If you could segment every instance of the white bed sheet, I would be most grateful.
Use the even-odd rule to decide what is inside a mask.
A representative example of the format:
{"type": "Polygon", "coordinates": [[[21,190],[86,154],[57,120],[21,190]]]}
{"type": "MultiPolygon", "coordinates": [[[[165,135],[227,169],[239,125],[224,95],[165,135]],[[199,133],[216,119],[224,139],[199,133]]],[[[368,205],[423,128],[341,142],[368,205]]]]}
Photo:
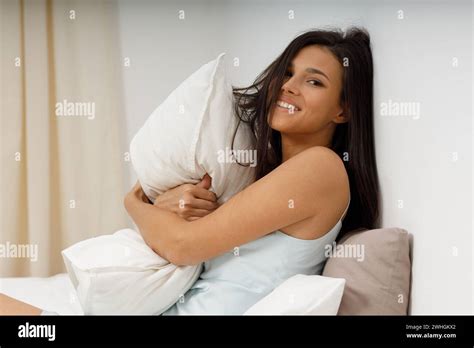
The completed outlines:
{"type": "Polygon", "coordinates": [[[4,278],[0,278],[0,292],[9,296],[45,310],[56,312],[62,315],[82,315],[83,311],[77,298],[76,293],[67,273],[62,273],[51,277],[46,278],[32,277],[4,278]]]}

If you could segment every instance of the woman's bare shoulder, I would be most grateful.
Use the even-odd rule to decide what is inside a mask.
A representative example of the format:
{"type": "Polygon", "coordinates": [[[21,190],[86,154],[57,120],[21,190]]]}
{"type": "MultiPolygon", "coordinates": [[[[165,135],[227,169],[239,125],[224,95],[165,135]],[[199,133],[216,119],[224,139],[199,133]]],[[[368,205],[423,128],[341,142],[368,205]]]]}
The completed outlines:
{"type": "Polygon", "coordinates": [[[315,167],[322,168],[323,173],[318,174],[320,187],[305,184],[304,179],[302,185],[315,194],[312,195],[312,200],[316,207],[315,214],[306,219],[285,227],[281,231],[296,238],[303,239],[312,239],[319,238],[331,229],[337,222],[340,218],[348,204],[348,198],[350,193],[349,180],[343,161],[333,150],[323,147],[314,147],[302,152],[300,159],[303,161],[312,161],[315,167]]]}

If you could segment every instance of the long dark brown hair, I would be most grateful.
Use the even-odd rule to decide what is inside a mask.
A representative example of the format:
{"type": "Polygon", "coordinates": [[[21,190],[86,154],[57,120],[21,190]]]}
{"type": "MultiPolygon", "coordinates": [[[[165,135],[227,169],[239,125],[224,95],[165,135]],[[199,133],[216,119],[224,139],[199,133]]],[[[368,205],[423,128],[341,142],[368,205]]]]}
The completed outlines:
{"type": "Polygon", "coordinates": [[[260,179],[282,163],[282,148],[280,132],[269,127],[267,116],[272,112],[277,100],[280,95],[286,72],[293,59],[301,49],[309,45],[319,45],[328,48],[339,61],[343,69],[343,80],[340,101],[345,113],[349,118],[348,122],[337,125],[333,137],[331,147],[342,159],[349,177],[351,196],[351,203],[342,225],[338,240],[347,232],[360,228],[374,229],[379,227],[379,187],[374,144],[373,107],[373,66],[370,37],[365,29],[353,27],[344,32],[338,29],[332,30],[310,30],[296,37],[286,48],[256,79],[252,85],[243,88],[233,87],[233,93],[235,100],[235,110],[240,122],[247,123],[255,137],[257,156],[255,180],[260,179]]]}

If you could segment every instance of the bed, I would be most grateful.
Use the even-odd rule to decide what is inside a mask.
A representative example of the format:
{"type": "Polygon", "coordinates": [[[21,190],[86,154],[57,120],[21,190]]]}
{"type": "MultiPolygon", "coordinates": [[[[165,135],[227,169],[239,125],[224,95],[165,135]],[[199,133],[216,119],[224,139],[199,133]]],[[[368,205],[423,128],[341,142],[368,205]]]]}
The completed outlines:
{"type": "MultiPolygon", "coordinates": [[[[337,315],[408,315],[410,311],[411,269],[412,258],[411,251],[412,236],[406,230],[394,227],[368,230],[360,229],[348,232],[338,244],[340,248],[345,247],[363,246],[364,254],[363,260],[353,257],[339,257],[336,253],[330,256],[323,270],[322,277],[340,278],[345,279],[345,286],[337,315]]],[[[47,278],[30,277],[20,278],[0,278],[0,292],[37,307],[64,315],[83,315],[84,313],[76,296],[76,292],[66,272],[47,278]]]]}
{"type": "Polygon", "coordinates": [[[11,278],[0,278],[0,292],[14,298],[40,308],[66,315],[82,315],[83,312],[75,294],[75,290],[71,282],[67,273],[62,273],[47,278],[33,277],[11,278]]]}

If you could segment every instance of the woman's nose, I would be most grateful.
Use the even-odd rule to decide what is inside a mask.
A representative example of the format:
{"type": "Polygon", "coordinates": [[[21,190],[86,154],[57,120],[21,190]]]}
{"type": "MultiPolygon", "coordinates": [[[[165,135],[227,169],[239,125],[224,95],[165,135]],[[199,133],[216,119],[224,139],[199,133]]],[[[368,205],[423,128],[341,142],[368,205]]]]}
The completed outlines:
{"type": "Polygon", "coordinates": [[[282,89],[285,93],[285,91],[288,93],[295,94],[295,95],[299,93],[299,92],[296,86],[295,87],[294,79],[292,78],[290,78],[283,84],[282,89]]]}

